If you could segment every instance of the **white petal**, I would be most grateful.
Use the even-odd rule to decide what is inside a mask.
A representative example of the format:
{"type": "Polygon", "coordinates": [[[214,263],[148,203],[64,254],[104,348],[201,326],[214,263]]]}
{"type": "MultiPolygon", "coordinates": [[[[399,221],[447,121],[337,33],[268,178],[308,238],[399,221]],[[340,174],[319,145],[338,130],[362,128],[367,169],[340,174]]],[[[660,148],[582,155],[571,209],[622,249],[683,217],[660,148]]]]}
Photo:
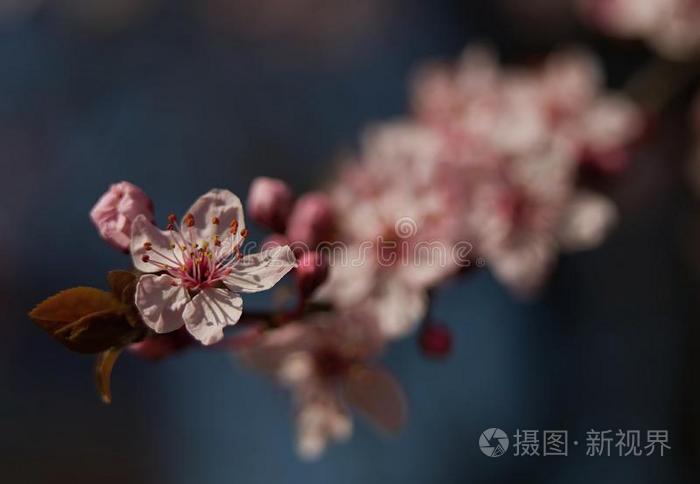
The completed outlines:
{"type": "Polygon", "coordinates": [[[427,297],[425,291],[411,287],[396,279],[392,278],[384,280],[377,295],[373,302],[382,333],[388,338],[393,339],[403,336],[414,330],[427,311],[427,297]]]}
{"type": "Polygon", "coordinates": [[[310,379],[314,373],[314,359],[310,352],[293,352],[285,357],[282,361],[275,376],[280,383],[287,386],[292,387],[310,379]]]}
{"type": "Polygon", "coordinates": [[[224,280],[224,284],[231,290],[235,292],[241,292],[252,293],[270,289],[286,274],[295,266],[295,257],[288,245],[269,249],[257,254],[248,255],[241,258],[232,268],[231,274],[224,280]]]}
{"type": "Polygon", "coordinates": [[[189,300],[186,290],[179,285],[175,285],[176,281],[169,275],[156,276],[151,274],[145,274],[139,279],[135,293],[135,303],[146,325],[158,333],[165,333],[173,331],[179,328],[184,324],[183,317],[183,311],[189,300]]]}
{"type": "Polygon", "coordinates": [[[354,306],[367,297],[375,285],[379,268],[371,252],[367,254],[359,245],[352,245],[337,255],[334,250],[331,256],[330,269],[326,282],[314,293],[314,300],[324,302],[330,302],[342,307],[354,306]]]}
{"type": "Polygon", "coordinates": [[[519,245],[495,250],[485,253],[487,264],[498,280],[508,287],[516,296],[527,298],[531,297],[541,288],[556,262],[556,243],[548,237],[530,237],[529,239],[521,241],[519,245]]]}
{"type": "Polygon", "coordinates": [[[208,288],[203,290],[192,299],[186,307],[183,314],[187,329],[190,333],[194,337],[205,345],[211,345],[223,339],[223,330],[226,326],[235,324],[240,318],[242,311],[242,300],[240,296],[225,289],[217,288],[208,288]]]}
{"type": "Polygon", "coordinates": [[[180,247],[170,248],[171,240],[167,231],[162,231],[157,228],[143,215],[139,215],[133,220],[131,228],[131,237],[130,250],[133,264],[135,268],[143,272],[157,272],[163,269],[152,262],[157,262],[171,266],[179,265],[175,259],[182,259],[180,247]],[[146,251],[144,247],[144,242],[151,242],[153,251],[146,251]],[[149,262],[144,262],[142,258],[145,254],[150,258],[149,262]],[[167,256],[167,260],[163,255],[167,256]]]}
{"type": "Polygon", "coordinates": [[[588,250],[600,245],[617,219],[617,210],[613,203],[603,196],[589,192],[581,191],[572,199],[563,216],[558,235],[563,250],[567,251],[588,250]]]}
{"type": "Polygon", "coordinates": [[[323,453],[327,445],[327,438],[321,431],[306,428],[298,431],[297,442],[297,452],[300,458],[306,461],[314,461],[319,459],[323,453]]]}
{"type": "Polygon", "coordinates": [[[406,283],[415,287],[421,287],[428,288],[436,285],[443,280],[454,274],[459,268],[454,257],[453,246],[445,240],[436,239],[420,241],[411,247],[412,259],[406,263],[401,263],[395,268],[397,275],[403,279],[406,283]]]}
{"type": "Polygon", "coordinates": [[[350,415],[338,398],[337,394],[326,387],[313,385],[309,387],[302,386],[295,389],[294,396],[298,410],[296,422],[297,426],[297,450],[303,459],[312,460],[320,456],[330,441],[345,441],[352,435],[352,423],[350,415]]]}
{"type": "Polygon", "coordinates": [[[238,234],[245,228],[244,214],[240,199],[230,191],[221,189],[213,189],[203,195],[192,205],[187,213],[194,216],[194,228],[197,240],[211,240],[213,235],[220,235],[228,230],[231,223],[235,219],[238,223],[238,234]],[[217,226],[212,223],[213,217],[219,217],[219,225],[217,226]]]}

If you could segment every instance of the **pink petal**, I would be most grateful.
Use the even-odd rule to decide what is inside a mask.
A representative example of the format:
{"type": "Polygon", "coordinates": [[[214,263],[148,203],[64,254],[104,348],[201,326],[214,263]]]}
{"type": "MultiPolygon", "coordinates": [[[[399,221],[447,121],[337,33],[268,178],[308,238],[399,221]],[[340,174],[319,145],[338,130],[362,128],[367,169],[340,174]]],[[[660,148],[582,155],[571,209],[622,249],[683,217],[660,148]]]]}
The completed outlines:
{"type": "Polygon", "coordinates": [[[135,303],[146,325],[158,333],[167,333],[180,328],[183,324],[182,314],[189,299],[185,289],[175,284],[175,279],[168,275],[157,276],[148,274],[140,278],[136,288],[135,303]]]}
{"type": "Polygon", "coordinates": [[[156,272],[163,269],[154,262],[172,266],[179,265],[175,259],[182,260],[180,247],[170,248],[171,240],[167,232],[159,230],[143,215],[139,215],[133,222],[131,228],[131,239],[130,250],[133,264],[135,268],[143,272],[156,272]],[[146,251],[144,244],[149,241],[152,245],[152,250],[146,251]],[[143,259],[144,255],[148,255],[149,261],[145,263],[143,259]]]}
{"type": "Polygon", "coordinates": [[[397,433],[403,426],[406,420],[406,406],[404,393],[396,380],[386,371],[379,369],[366,367],[353,370],[347,379],[343,380],[342,391],[347,402],[365,417],[382,430],[391,434],[397,433]]]}
{"type": "Polygon", "coordinates": [[[274,285],[295,266],[295,257],[288,245],[269,249],[256,254],[248,255],[241,258],[233,267],[232,273],[224,280],[224,284],[232,291],[237,292],[253,293],[269,289],[274,285]]]}
{"type": "Polygon", "coordinates": [[[234,220],[238,221],[238,234],[245,228],[244,214],[240,199],[230,191],[221,189],[213,189],[203,195],[192,205],[187,213],[194,216],[194,229],[198,240],[209,240],[215,235],[220,235],[229,230],[230,224],[234,220]],[[219,222],[218,226],[212,223],[213,218],[218,216],[219,222]]]}
{"type": "Polygon", "coordinates": [[[183,315],[187,328],[190,334],[205,345],[211,345],[223,339],[223,330],[226,326],[235,324],[240,318],[242,311],[242,300],[240,296],[225,289],[217,288],[208,288],[203,290],[193,298],[185,308],[183,315]]]}

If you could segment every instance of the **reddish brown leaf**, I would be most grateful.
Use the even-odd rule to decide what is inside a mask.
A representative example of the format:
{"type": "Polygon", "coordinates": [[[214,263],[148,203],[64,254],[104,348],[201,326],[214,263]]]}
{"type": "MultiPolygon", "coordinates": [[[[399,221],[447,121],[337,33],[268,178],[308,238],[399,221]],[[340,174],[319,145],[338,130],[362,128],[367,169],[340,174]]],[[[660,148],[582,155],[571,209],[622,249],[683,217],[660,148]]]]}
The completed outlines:
{"type": "Polygon", "coordinates": [[[105,291],[89,287],[78,287],[62,291],[38,304],[29,314],[32,320],[51,333],[67,324],[72,323],[90,314],[105,311],[119,309],[122,305],[113,295],[105,291]]]}
{"type": "Polygon", "coordinates": [[[126,307],[110,293],[89,287],[79,287],[63,291],[47,299],[32,310],[30,316],[37,324],[71,350],[84,353],[97,353],[114,346],[120,346],[142,337],[143,329],[133,327],[126,315],[126,307]]]}
{"type": "Polygon", "coordinates": [[[132,271],[114,270],[109,272],[107,277],[109,285],[114,295],[123,302],[127,302],[123,298],[124,292],[130,285],[135,284],[137,277],[132,271]]]}
{"type": "Polygon", "coordinates": [[[111,348],[99,354],[97,358],[95,369],[96,387],[104,404],[111,404],[112,400],[111,391],[111,375],[115,362],[123,350],[123,346],[116,348],[111,348]]]}

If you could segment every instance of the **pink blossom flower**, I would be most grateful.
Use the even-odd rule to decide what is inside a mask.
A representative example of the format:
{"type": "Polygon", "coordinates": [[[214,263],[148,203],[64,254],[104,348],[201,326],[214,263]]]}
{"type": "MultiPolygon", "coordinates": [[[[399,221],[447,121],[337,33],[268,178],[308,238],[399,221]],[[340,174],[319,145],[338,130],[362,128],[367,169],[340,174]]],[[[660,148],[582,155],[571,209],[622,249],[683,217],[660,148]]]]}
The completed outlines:
{"type": "Polygon", "coordinates": [[[475,236],[478,253],[485,258],[488,265],[498,279],[519,296],[530,296],[540,288],[553,267],[560,250],[568,251],[590,249],[600,244],[617,218],[617,212],[613,204],[603,196],[578,190],[571,182],[572,171],[566,157],[560,158],[554,157],[522,161],[512,165],[507,177],[491,185],[483,185],[475,195],[475,202],[467,217],[475,236]]]}
{"type": "Polygon", "coordinates": [[[90,217],[102,238],[116,248],[123,251],[128,251],[130,243],[132,222],[137,216],[142,215],[149,221],[154,219],[153,204],[150,198],[138,187],[128,182],[124,181],[110,186],[109,190],[100,198],[90,212],[90,217]]]}
{"type": "Polygon", "coordinates": [[[460,240],[462,220],[459,204],[454,203],[452,186],[441,178],[442,139],[428,128],[408,122],[398,122],[376,127],[365,135],[361,160],[344,173],[330,191],[340,240],[346,243],[345,252],[331,259],[329,279],[319,290],[316,297],[347,309],[360,305],[375,314],[385,337],[395,338],[408,334],[414,329],[427,310],[427,290],[458,271],[459,265],[453,257],[452,247],[460,240]]]}
{"type": "Polygon", "coordinates": [[[237,323],[242,311],[242,300],[239,293],[251,293],[271,289],[295,264],[294,256],[288,246],[277,247],[254,255],[241,255],[241,245],[247,235],[240,200],[228,190],[211,190],[196,201],[178,225],[175,215],[170,215],[167,230],[161,232],[143,216],[136,217],[132,226],[131,254],[134,265],[138,270],[147,273],[140,278],[136,289],[135,302],[147,326],[159,333],[168,333],[185,325],[190,334],[206,346],[222,340],[224,327],[237,323]]]}
{"type": "Polygon", "coordinates": [[[239,352],[240,357],[252,368],[263,372],[291,390],[296,411],[297,449],[302,458],[315,459],[321,454],[329,442],[347,440],[352,432],[352,422],[349,407],[353,407],[383,431],[396,434],[405,421],[405,405],[402,391],[393,377],[374,362],[383,347],[383,339],[374,319],[369,315],[357,311],[321,313],[266,333],[257,346],[239,352]]]}
{"type": "Polygon", "coordinates": [[[619,171],[627,165],[629,148],[641,135],[644,125],[640,109],[625,97],[604,91],[602,70],[592,55],[578,48],[553,53],[538,69],[502,69],[487,49],[468,50],[454,68],[442,66],[420,76],[414,87],[414,106],[419,123],[440,139],[432,172],[444,174],[432,180],[434,191],[445,191],[460,184],[449,198],[448,208],[465,214],[465,224],[461,236],[475,245],[476,252],[484,258],[496,277],[519,294],[530,294],[540,287],[553,266],[560,250],[590,248],[600,243],[616,218],[614,206],[602,197],[579,191],[577,173],[579,164],[591,164],[605,172],[619,171]]]}
{"type": "Polygon", "coordinates": [[[284,232],[286,227],[286,223],[293,206],[294,197],[292,192],[288,185],[282,180],[265,177],[258,177],[251,183],[248,199],[248,209],[251,216],[256,222],[277,232],[284,232]]]}

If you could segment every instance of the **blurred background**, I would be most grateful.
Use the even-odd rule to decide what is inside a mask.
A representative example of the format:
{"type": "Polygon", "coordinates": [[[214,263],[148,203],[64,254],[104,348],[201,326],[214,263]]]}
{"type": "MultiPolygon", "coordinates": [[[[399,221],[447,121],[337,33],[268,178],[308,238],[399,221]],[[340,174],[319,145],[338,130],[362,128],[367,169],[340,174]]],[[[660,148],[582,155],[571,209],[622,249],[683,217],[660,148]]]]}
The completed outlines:
{"type": "MultiPolygon", "coordinates": [[[[183,212],[195,198],[213,186],[226,186],[243,197],[255,175],[283,177],[299,192],[322,185],[333,172],[338,155],[353,149],[364,125],[407,112],[407,80],[415,65],[432,58],[454,58],[470,42],[486,40],[508,61],[533,62],[554,47],[583,42],[601,54],[613,87],[620,87],[650,55],[641,44],[607,41],[579,24],[568,1],[366,0],[0,0],[0,297],[3,333],[0,343],[0,475],[5,483],[381,483],[653,483],[698,482],[699,408],[696,380],[698,332],[697,209],[683,178],[688,141],[683,96],[660,121],[627,172],[608,186],[622,208],[622,223],[599,250],[563,259],[546,293],[531,303],[516,302],[485,270],[450,286],[437,300],[437,314],[454,332],[455,348],[447,360],[426,361],[412,337],[391,346],[385,360],[405,387],[410,405],[410,422],[397,439],[383,439],[361,420],[350,443],[332,447],[319,463],[301,463],[293,451],[293,427],[285,394],[260,377],[244,370],[225,353],[193,350],[154,365],[127,355],[120,360],[113,375],[114,404],[102,405],[92,382],[93,358],[70,353],[33,325],[25,314],[41,299],[74,284],[105,287],[105,271],[129,266],[129,260],[101,243],[87,213],[111,182],[130,180],[154,198],[158,217],[183,212]],[[494,426],[513,434],[517,429],[562,430],[583,443],[586,430],[669,429],[671,450],[665,457],[586,457],[583,448],[567,457],[485,457],[478,448],[479,433],[494,426]]],[[[264,307],[262,296],[248,305],[264,307]]]]}

